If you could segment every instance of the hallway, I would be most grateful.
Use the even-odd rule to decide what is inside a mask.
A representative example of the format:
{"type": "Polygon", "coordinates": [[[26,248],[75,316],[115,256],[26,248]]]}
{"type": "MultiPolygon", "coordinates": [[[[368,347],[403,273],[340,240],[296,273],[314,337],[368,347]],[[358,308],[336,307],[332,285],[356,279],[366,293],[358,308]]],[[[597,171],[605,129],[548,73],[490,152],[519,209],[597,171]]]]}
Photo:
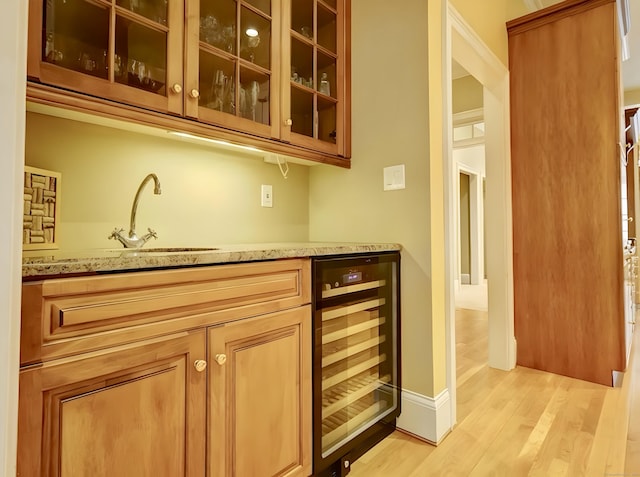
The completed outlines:
{"type": "Polygon", "coordinates": [[[640,475],[640,352],[635,352],[640,345],[640,333],[635,333],[630,365],[621,388],[610,388],[566,377],[521,367],[508,372],[487,367],[487,313],[459,308],[456,314],[458,424],[439,446],[435,447],[398,431],[394,433],[353,464],[350,477],[491,476],[568,476],[640,475]]]}

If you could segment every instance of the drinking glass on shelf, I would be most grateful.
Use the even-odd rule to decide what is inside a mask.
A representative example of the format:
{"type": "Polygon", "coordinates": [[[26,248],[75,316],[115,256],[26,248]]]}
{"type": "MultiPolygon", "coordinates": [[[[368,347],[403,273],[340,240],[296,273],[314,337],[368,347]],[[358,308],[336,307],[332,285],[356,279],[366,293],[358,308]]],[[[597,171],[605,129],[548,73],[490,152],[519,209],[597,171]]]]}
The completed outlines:
{"type": "Polygon", "coordinates": [[[253,80],[255,81],[251,81],[248,91],[248,100],[250,107],[251,118],[254,122],[256,119],[256,107],[258,98],[259,88],[260,90],[258,81],[253,80]]]}
{"type": "Polygon", "coordinates": [[[328,80],[328,76],[326,72],[323,72],[321,76],[319,88],[319,92],[328,96],[330,96],[330,84],[328,80]]]}

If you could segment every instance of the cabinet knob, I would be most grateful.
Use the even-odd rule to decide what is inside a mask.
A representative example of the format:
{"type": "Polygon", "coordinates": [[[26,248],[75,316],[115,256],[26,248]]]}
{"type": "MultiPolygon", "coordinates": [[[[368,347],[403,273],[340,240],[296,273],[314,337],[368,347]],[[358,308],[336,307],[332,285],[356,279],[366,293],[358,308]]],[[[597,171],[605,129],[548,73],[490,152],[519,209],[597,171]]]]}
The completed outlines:
{"type": "Polygon", "coordinates": [[[194,366],[197,372],[201,372],[205,370],[207,366],[207,362],[204,360],[197,360],[194,362],[194,366]]]}
{"type": "Polygon", "coordinates": [[[174,93],[178,94],[182,92],[182,88],[180,84],[176,83],[171,87],[171,91],[174,93]]]}
{"type": "Polygon", "coordinates": [[[224,365],[227,359],[227,358],[226,354],[216,354],[215,359],[215,361],[220,365],[224,365]]]}
{"type": "Polygon", "coordinates": [[[200,95],[199,91],[196,89],[192,89],[189,94],[192,98],[197,99],[200,95]]]}
{"type": "Polygon", "coordinates": [[[293,123],[292,119],[291,118],[284,120],[284,124],[287,126],[291,126],[293,123]]]}

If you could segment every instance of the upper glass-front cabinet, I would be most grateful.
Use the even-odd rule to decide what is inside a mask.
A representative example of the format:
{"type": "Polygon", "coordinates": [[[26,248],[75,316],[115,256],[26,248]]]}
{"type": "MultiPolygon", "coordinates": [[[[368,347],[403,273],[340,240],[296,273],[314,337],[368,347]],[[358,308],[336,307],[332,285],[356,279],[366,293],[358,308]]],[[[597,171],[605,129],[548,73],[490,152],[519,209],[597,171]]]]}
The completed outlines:
{"type": "Polygon", "coordinates": [[[65,87],[98,96],[143,106],[160,111],[182,113],[182,98],[171,86],[182,84],[182,46],[184,9],[182,3],[166,0],[31,0],[30,5],[30,30],[28,74],[46,83],[65,87]],[[168,62],[177,56],[179,60],[176,65],[168,62]]]}
{"type": "MultiPolygon", "coordinates": [[[[349,157],[349,90],[348,47],[349,0],[29,0],[28,77],[43,84],[60,87],[63,94],[73,96],[70,92],[84,93],[84,104],[91,100],[103,114],[110,106],[117,116],[127,119],[133,110],[120,105],[137,106],[135,114],[149,110],[173,115],[177,128],[207,134],[202,124],[208,124],[212,134],[219,131],[236,135],[239,142],[263,144],[266,138],[277,150],[293,156],[310,151],[338,158],[349,157]],[[264,138],[262,143],[254,138],[264,138]]],[[[149,115],[144,121],[167,127],[167,117],[149,115]]]]}
{"type": "Polygon", "coordinates": [[[289,111],[290,116],[286,122],[290,129],[287,136],[291,142],[309,147],[318,148],[334,154],[344,155],[344,148],[346,75],[345,22],[345,2],[341,0],[292,0],[288,14],[290,53],[289,85],[285,110],[289,111]]]}

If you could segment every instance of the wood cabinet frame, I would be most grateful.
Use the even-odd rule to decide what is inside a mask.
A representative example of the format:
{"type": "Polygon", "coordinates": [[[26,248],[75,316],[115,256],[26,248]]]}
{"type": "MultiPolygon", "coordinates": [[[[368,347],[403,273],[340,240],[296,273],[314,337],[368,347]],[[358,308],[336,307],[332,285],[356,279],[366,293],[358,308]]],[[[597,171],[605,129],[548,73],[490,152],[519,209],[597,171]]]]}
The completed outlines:
{"type": "MultiPolygon", "coordinates": [[[[337,85],[338,93],[336,130],[341,132],[335,145],[291,132],[286,115],[292,105],[288,97],[290,70],[290,32],[282,18],[289,10],[280,8],[288,2],[273,2],[276,7],[272,13],[272,62],[270,86],[271,120],[269,125],[260,124],[243,118],[211,111],[197,105],[197,101],[189,96],[188,92],[198,88],[198,7],[192,3],[169,2],[171,16],[184,18],[183,24],[173,26],[169,31],[166,96],[161,95],[83,74],[41,61],[43,0],[29,0],[29,20],[27,74],[27,101],[156,128],[218,139],[259,148],[269,152],[346,168],[350,168],[351,146],[350,0],[339,0],[338,21],[344,27],[337,30],[341,60],[337,65],[337,85]],[[180,93],[172,92],[171,87],[175,84],[183,85],[180,93]]],[[[95,0],[101,4],[109,5],[102,0],[95,0]]],[[[110,52],[115,46],[110,44],[110,52]]]]}
{"type": "MultiPolygon", "coordinates": [[[[284,409],[277,398],[262,402],[262,443],[271,438],[270,419],[289,423],[279,428],[281,440],[288,441],[283,458],[259,460],[257,473],[262,475],[266,466],[278,475],[307,477],[311,472],[311,284],[309,258],[276,261],[50,279],[23,283],[18,468],[21,475],[55,477],[71,475],[74,461],[86,465],[86,451],[66,452],[62,440],[73,443],[69,429],[75,429],[64,416],[92,416],[92,401],[111,402],[116,395],[143,398],[160,389],[158,400],[184,408],[184,414],[171,414],[173,424],[183,436],[163,435],[163,442],[178,443],[174,455],[166,456],[174,470],[184,468],[184,475],[208,475],[218,477],[237,474],[234,456],[256,443],[247,442],[246,416],[251,415],[256,391],[279,379],[291,403],[284,409]],[[246,356],[275,357],[273,363],[262,367],[262,372],[252,375],[251,369],[236,358],[246,356]],[[242,406],[237,399],[243,390],[253,390],[242,406]],[[223,353],[230,357],[227,364],[216,355],[223,353]],[[158,376],[166,378],[158,384],[158,376]]],[[[124,403],[108,407],[114,418],[127,422],[128,407],[124,403]]],[[[110,418],[96,415],[98,428],[109,427],[110,418]]],[[[141,454],[147,451],[144,443],[134,442],[141,454]]],[[[154,423],[163,417],[148,411],[154,423]]],[[[108,447],[98,439],[98,452],[108,447]]],[[[104,464],[97,473],[109,471],[104,464]]],[[[280,387],[270,394],[280,396],[280,387]]]]}

